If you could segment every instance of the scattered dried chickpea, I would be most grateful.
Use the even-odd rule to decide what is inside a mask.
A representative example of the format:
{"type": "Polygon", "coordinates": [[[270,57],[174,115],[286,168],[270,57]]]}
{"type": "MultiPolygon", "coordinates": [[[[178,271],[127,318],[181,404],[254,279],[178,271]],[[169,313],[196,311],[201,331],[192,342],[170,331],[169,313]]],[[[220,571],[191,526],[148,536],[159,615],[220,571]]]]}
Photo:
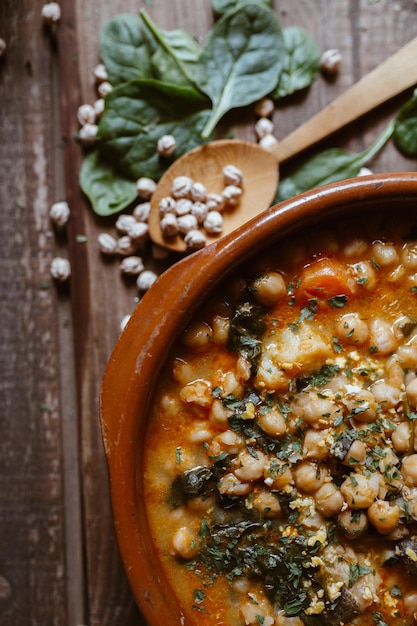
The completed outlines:
{"type": "Polygon", "coordinates": [[[108,81],[108,74],[105,65],[102,63],[98,63],[95,67],[93,71],[93,74],[97,82],[100,83],[106,81],[108,81]]]}
{"type": "Polygon", "coordinates": [[[50,272],[52,277],[56,280],[61,283],[67,281],[70,276],[71,272],[71,268],[70,263],[66,258],[57,257],[52,260],[50,268],[50,272]]]}
{"type": "Polygon", "coordinates": [[[261,118],[270,117],[274,111],[275,106],[273,100],[267,97],[264,97],[257,103],[254,110],[256,115],[261,118]]]}
{"type": "Polygon", "coordinates": [[[113,89],[113,87],[109,81],[104,81],[98,84],[97,90],[98,94],[103,98],[110,93],[113,89]]]}
{"type": "Polygon", "coordinates": [[[136,186],[139,196],[145,200],[149,200],[154,192],[156,188],[156,182],[148,177],[140,177],[136,182],[136,186]]]}
{"type": "Polygon", "coordinates": [[[142,258],[137,256],[130,256],[123,259],[120,264],[120,271],[124,274],[130,275],[135,276],[133,275],[138,275],[144,270],[144,266],[142,258]]]}
{"type": "Polygon", "coordinates": [[[50,208],[49,216],[51,220],[56,226],[61,227],[66,225],[70,217],[70,209],[68,203],[64,201],[60,201],[53,204],[50,208]]]}
{"type": "Polygon", "coordinates": [[[87,147],[93,145],[98,131],[98,126],[95,124],[86,123],[80,128],[79,133],[79,139],[82,144],[87,147]]]}
{"type": "Polygon", "coordinates": [[[274,147],[278,142],[278,140],[274,135],[270,134],[265,134],[259,141],[259,145],[263,148],[267,150],[268,150],[274,147]]]}
{"type": "Polygon", "coordinates": [[[262,117],[256,122],[255,127],[255,131],[258,141],[264,137],[268,135],[272,135],[274,131],[274,125],[272,121],[266,117],[262,117]]]}
{"type": "Polygon", "coordinates": [[[115,255],[117,252],[117,240],[111,235],[107,233],[101,233],[98,237],[98,243],[99,249],[103,254],[108,255],[115,255]]]}
{"type": "Polygon", "coordinates": [[[61,9],[58,3],[54,2],[46,3],[42,8],[41,13],[43,20],[47,23],[54,24],[60,21],[61,15],[61,9]]]}
{"type": "Polygon", "coordinates": [[[79,122],[82,126],[86,124],[95,124],[96,120],[96,114],[95,110],[93,106],[88,104],[81,104],[77,111],[77,118],[79,122]]]}
{"type": "Polygon", "coordinates": [[[137,286],[140,291],[146,291],[154,284],[157,279],[157,274],[150,270],[145,270],[139,274],[138,278],[136,282],[137,286]]]}
{"type": "Polygon", "coordinates": [[[169,157],[173,155],[175,151],[176,147],[176,141],[174,136],[170,135],[164,135],[160,137],[157,143],[157,153],[164,157],[169,157]]]}
{"type": "Polygon", "coordinates": [[[323,52],[320,59],[320,68],[322,72],[328,75],[333,75],[338,72],[341,63],[342,57],[338,49],[330,49],[323,52]]]}

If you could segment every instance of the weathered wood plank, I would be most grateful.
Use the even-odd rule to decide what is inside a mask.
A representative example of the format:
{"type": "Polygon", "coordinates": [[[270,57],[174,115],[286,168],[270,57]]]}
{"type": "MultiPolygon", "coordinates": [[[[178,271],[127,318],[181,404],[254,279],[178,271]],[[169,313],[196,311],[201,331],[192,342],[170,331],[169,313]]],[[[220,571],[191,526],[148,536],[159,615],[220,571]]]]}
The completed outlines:
{"type": "Polygon", "coordinates": [[[5,0],[0,7],[1,35],[8,44],[7,56],[0,62],[0,197],[2,227],[0,231],[1,318],[0,333],[0,410],[0,624],[65,624],[67,620],[63,475],[61,415],[60,370],[58,346],[58,314],[55,293],[49,274],[49,265],[54,252],[54,242],[48,218],[49,205],[55,200],[54,192],[55,162],[61,159],[58,137],[54,135],[53,121],[57,111],[51,89],[54,83],[54,53],[40,18],[41,3],[27,0],[5,0]]]}

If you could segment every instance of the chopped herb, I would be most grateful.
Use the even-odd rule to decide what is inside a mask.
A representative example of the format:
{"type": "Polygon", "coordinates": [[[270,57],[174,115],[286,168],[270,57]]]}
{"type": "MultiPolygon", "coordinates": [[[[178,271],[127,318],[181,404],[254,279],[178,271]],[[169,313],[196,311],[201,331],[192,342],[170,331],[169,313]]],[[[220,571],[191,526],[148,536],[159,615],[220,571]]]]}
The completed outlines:
{"type": "Polygon", "coordinates": [[[328,303],[330,307],[336,309],[345,307],[348,301],[348,296],[346,295],[337,295],[327,300],[328,303]]]}
{"type": "Polygon", "coordinates": [[[176,449],[175,454],[176,459],[176,463],[179,464],[181,463],[181,448],[179,445],[176,449]]]}
{"type": "Polygon", "coordinates": [[[369,353],[372,354],[378,353],[378,351],[379,351],[377,346],[373,345],[369,347],[369,353]]]}
{"type": "Polygon", "coordinates": [[[373,572],[373,569],[359,563],[355,563],[353,564],[349,564],[349,581],[348,585],[350,589],[357,582],[359,578],[365,575],[373,572]]]}
{"type": "Polygon", "coordinates": [[[397,598],[402,598],[402,591],[399,586],[395,585],[394,586],[391,590],[391,596],[397,598]]]}
{"type": "Polygon", "coordinates": [[[382,619],[382,614],[378,612],[374,611],[373,614],[374,624],[375,622],[376,626],[388,626],[386,622],[382,619]]]}

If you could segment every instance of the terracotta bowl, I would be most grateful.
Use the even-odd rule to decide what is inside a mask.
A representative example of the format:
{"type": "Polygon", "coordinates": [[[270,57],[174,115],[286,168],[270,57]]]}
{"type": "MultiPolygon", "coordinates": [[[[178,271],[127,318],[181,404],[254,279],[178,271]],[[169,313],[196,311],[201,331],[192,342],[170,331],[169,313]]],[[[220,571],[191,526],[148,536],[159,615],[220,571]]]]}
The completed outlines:
{"type": "Polygon", "coordinates": [[[196,309],[239,264],[266,248],[268,244],[311,225],[321,223],[330,226],[343,216],[362,215],[365,211],[376,212],[387,206],[399,213],[403,210],[410,212],[417,210],[417,173],[399,173],[358,178],[326,186],[301,195],[271,208],[230,235],[176,263],[158,279],[139,304],[116,346],[109,362],[103,381],[101,403],[102,430],[110,477],[111,493],[117,539],[125,569],[135,597],[149,625],[191,625],[190,621],[183,615],[178,601],[165,578],[154,551],[146,516],[141,475],[142,451],[148,415],[154,387],[171,345],[179,336],[196,309]]]}

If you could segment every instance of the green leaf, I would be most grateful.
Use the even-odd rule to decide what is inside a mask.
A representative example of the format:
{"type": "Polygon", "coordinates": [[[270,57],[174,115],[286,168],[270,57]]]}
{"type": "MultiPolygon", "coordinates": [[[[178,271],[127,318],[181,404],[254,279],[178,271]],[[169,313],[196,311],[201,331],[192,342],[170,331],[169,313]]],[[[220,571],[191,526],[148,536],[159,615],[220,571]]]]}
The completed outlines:
{"type": "Polygon", "coordinates": [[[357,176],[361,167],[365,165],[385,144],[391,136],[394,128],[394,122],[390,122],[382,134],[375,143],[361,153],[349,153],[341,149],[333,148],[324,151],[303,162],[280,181],[275,202],[279,202],[303,192],[329,183],[357,176]]]}
{"type": "Polygon", "coordinates": [[[135,183],[119,175],[112,166],[102,160],[99,155],[98,151],[92,151],[84,160],[81,168],[79,180],[81,188],[90,201],[94,212],[99,215],[104,216],[108,216],[120,212],[132,203],[137,198],[137,192],[135,183]]]}
{"type": "Polygon", "coordinates": [[[192,87],[196,87],[192,77],[194,76],[196,67],[201,51],[194,38],[184,30],[178,29],[170,31],[163,31],[154,23],[146,12],[142,9],[140,16],[143,22],[143,28],[148,31],[148,37],[152,39],[154,51],[151,57],[151,77],[179,86],[192,87]]]}
{"type": "Polygon", "coordinates": [[[133,79],[150,77],[152,72],[151,57],[153,52],[151,42],[143,26],[143,22],[139,16],[128,14],[121,14],[114,17],[104,24],[100,32],[99,39],[100,56],[107,70],[111,84],[115,86],[133,79]]]}
{"type": "Polygon", "coordinates": [[[248,105],[256,101],[273,90],[278,82],[282,67],[283,39],[281,28],[273,12],[259,4],[244,4],[236,10],[226,14],[216,23],[209,36],[200,58],[197,79],[198,84],[202,91],[208,95],[213,105],[212,115],[202,134],[205,139],[209,136],[220,119],[231,109],[248,105]]]}
{"type": "Polygon", "coordinates": [[[207,108],[209,104],[206,98],[196,90],[163,83],[154,79],[131,81],[116,88],[107,96],[105,111],[100,121],[97,142],[100,152],[108,161],[115,162],[128,178],[135,180],[141,176],[147,176],[157,180],[171,162],[182,154],[201,144],[201,132],[210,114],[207,108]],[[160,157],[157,152],[157,139],[166,134],[172,134],[176,140],[176,151],[170,159],[160,157]]]}
{"type": "Polygon", "coordinates": [[[212,0],[212,8],[214,13],[217,18],[228,12],[233,10],[245,4],[251,4],[258,3],[268,7],[272,7],[272,0],[212,0]]]}
{"type": "Polygon", "coordinates": [[[308,32],[301,28],[297,27],[287,27],[283,31],[285,50],[283,61],[283,67],[279,82],[276,88],[271,95],[275,100],[282,98],[311,85],[319,72],[321,51],[313,38],[308,32]]]}
{"type": "Polygon", "coordinates": [[[417,156],[417,88],[413,94],[412,98],[402,107],[396,118],[393,136],[393,139],[396,146],[403,154],[409,157],[417,156]]]}

